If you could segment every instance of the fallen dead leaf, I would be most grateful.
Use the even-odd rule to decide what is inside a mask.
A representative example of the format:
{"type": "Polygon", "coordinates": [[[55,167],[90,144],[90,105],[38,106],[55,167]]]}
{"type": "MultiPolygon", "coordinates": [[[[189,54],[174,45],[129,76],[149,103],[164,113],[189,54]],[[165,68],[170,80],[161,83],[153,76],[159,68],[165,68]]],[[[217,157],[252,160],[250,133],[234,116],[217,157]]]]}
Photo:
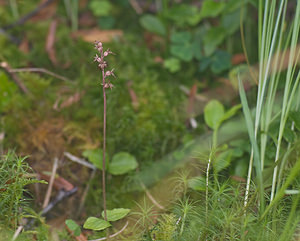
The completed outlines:
{"type": "Polygon", "coordinates": [[[72,37],[78,38],[78,37],[83,39],[84,41],[89,42],[95,42],[95,40],[98,40],[102,42],[109,42],[114,38],[119,38],[123,36],[123,31],[121,30],[100,30],[96,28],[92,28],[94,29],[86,30],[80,30],[73,33],[72,32],[72,37]]]}
{"type": "MultiPolygon", "coordinates": [[[[59,176],[54,179],[54,183],[53,184],[54,188],[58,190],[63,189],[66,191],[69,191],[73,189],[74,188],[73,184],[70,183],[70,182],[63,178],[59,176]]],[[[42,174],[38,174],[40,175],[40,179],[42,180],[46,180],[48,183],[50,180],[50,176],[48,175],[42,174]]]]}
{"type": "Polygon", "coordinates": [[[79,18],[79,26],[82,27],[92,27],[96,25],[96,21],[94,17],[90,11],[89,11],[82,13],[79,18]]]}
{"type": "Polygon", "coordinates": [[[79,6],[81,10],[82,9],[86,8],[89,0],[80,0],[79,2],[79,6]]]}
{"type": "Polygon", "coordinates": [[[236,65],[246,62],[246,56],[242,53],[237,54],[233,55],[231,60],[232,64],[232,65],[236,65]]]}
{"type": "Polygon", "coordinates": [[[48,53],[49,58],[51,61],[53,65],[57,65],[56,53],[55,50],[54,46],[55,42],[56,29],[57,25],[57,21],[55,20],[53,20],[50,25],[47,37],[46,46],[45,48],[47,53],[48,53]]]}
{"type": "Polygon", "coordinates": [[[3,141],[5,136],[5,133],[4,132],[0,132],[0,141],[3,141]]]}
{"type": "Polygon", "coordinates": [[[155,56],[154,61],[156,63],[163,63],[164,62],[163,58],[162,58],[159,56],[155,56]]]}
{"type": "Polygon", "coordinates": [[[62,97],[58,97],[58,98],[54,104],[53,107],[53,109],[58,111],[62,109],[70,106],[79,101],[80,101],[81,97],[86,93],[83,91],[79,92],[77,92],[74,94],[70,96],[66,99],[59,105],[61,98],[62,97]]]}
{"type": "Polygon", "coordinates": [[[135,110],[137,110],[139,105],[138,99],[136,94],[132,88],[132,83],[133,85],[132,81],[128,81],[127,85],[128,89],[131,99],[132,105],[135,110]]]}
{"type": "Polygon", "coordinates": [[[189,94],[189,101],[187,111],[189,117],[192,117],[194,113],[194,107],[196,98],[197,90],[197,83],[195,83],[191,88],[189,94]]]}

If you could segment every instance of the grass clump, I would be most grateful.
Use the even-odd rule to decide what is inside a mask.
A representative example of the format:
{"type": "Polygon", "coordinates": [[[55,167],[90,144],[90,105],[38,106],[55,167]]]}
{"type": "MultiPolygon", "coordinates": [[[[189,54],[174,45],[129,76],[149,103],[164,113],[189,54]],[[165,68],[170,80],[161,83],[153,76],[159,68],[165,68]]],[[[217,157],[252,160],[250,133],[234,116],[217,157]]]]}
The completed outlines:
{"type": "MultiPolygon", "coordinates": [[[[30,184],[39,183],[43,182],[38,180],[31,174],[31,169],[26,160],[27,157],[20,157],[16,155],[14,151],[8,151],[7,154],[0,157],[0,230],[1,236],[6,237],[10,237],[18,226],[23,226],[24,222],[23,218],[36,218],[39,216],[30,208],[29,203],[28,192],[25,187],[30,184]]],[[[39,232],[43,229],[47,229],[45,225],[39,226],[37,231],[33,231],[31,232],[36,233],[40,236],[46,237],[48,231],[39,232]]],[[[30,240],[30,231],[25,234],[20,236],[21,240],[30,240]]]]}

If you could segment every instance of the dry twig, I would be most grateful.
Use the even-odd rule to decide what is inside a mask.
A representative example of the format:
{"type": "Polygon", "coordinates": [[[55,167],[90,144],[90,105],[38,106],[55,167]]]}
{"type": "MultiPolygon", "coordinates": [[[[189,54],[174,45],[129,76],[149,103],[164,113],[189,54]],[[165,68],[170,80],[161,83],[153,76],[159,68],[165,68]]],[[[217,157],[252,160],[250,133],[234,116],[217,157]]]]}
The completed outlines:
{"type": "Polygon", "coordinates": [[[56,158],[55,157],[53,166],[51,176],[49,183],[49,184],[45,198],[44,202],[42,207],[44,208],[42,209],[46,208],[46,207],[49,203],[50,198],[51,194],[54,181],[57,169],[58,163],[58,158],[56,158]]]}
{"type": "Polygon", "coordinates": [[[39,72],[47,74],[61,80],[66,81],[71,81],[71,80],[63,76],[57,74],[46,69],[42,68],[19,68],[17,69],[9,69],[10,74],[11,73],[24,72],[39,72]]]}

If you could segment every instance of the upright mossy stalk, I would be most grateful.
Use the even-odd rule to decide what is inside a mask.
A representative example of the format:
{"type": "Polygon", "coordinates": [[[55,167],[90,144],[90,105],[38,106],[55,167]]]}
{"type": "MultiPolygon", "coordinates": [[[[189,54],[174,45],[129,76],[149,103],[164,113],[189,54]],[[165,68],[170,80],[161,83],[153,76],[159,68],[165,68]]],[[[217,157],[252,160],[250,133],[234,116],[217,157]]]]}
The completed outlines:
{"type": "Polygon", "coordinates": [[[103,101],[104,105],[103,114],[103,147],[102,168],[102,185],[103,203],[104,217],[105,221],[107,221],[107,217],[106,198],[106,186],[105,177],[106,159],[106,155],[105,157],[106,151],[106,101],[106,89],[108,88],[112,89],[113,88],[113,84],[111,82],[107,77],[112,76],[116,77],[115,76],[113,72],[113,68],[111,71],[105,71],[106,66],[107,68],[107,63],[104,59],[110,54],[114,54],[108,49],[105,51],[103,51],[103,47],[101,42],[97,41],[96,43],[95,41],[95,49],[100,53],[99,57],[97,53],[93,60],[98,63],[99,70],[100,68],[102,72],[102,84],[101,82],[103,93],[103,101]]]}

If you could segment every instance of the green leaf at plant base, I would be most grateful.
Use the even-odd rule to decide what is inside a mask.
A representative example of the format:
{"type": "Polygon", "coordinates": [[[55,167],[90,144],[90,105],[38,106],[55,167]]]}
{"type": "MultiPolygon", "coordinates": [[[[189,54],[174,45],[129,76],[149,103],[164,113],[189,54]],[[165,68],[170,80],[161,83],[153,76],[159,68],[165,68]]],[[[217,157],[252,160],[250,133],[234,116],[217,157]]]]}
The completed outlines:
{"type": "Polygon", "coordinates": [[[164,61],[164,67],[170,71],[172,73],[174,73],[180,70],[181,69],[180,60],[176,58],[169,58],[165,60],[164,61]]]}
{"type": "Polygon", "coordinates": [[[89,5],[90,10],[91,10],[96,17],[107,16],[109,16],[110,13],[112,8],[112,4],[107,0],[92,0],[89,5]]]}
{"type": "MultiPolygon", "coordinates": [[[[90,150],[86,150],[81,154],[85,157],[99,169],[102,170],[103,151],[103,150],[99,148],[97,149],[90,150]]],[[[108,154],[106,152],[106,169],[107,169],[109,162],[108,154]]]]}
{"type": "Polygon", "coordinates": [[[208,126],[214,130],[216,130],[219,126],[225,113],[224,108],[224,107],[220,102],[216,100],[212,100],[205,106],[204,111],[204,116],[205,122],[208,126]]]}
{"type": "Polygon", "coordinates": [[[83,226],[85,229],[89,229],[98,231],[103,230],[111,226],[112,225],[108,222],[102,219],[101,219],[94,217],[89,217],[85,222],[83,226]]]}
{"type": "Polygon", "coordinates": [[[226,36],[226,30],[221,26],[217,26],[219,27],[214,27],[208,30],[206,34],[203,39],[204,47],[204,51],[207,57],[208,56],[209,56],[216,50],[217,46],[221,44],[225,38],[226,36]]]}
{"type": "Polygon", "coordinates": [[[150,32],[158,34],[164,36],[166,35],[166,31],[165,27],[158,17],[151,15],[148,14],[143,16],[140,19],[140,23],[142,26],[144,28],[150,32]]]}
{"type": "MultiPolygon", "coordinates": [[[[116,208],[112,210],[107,210],[106,215],[107,213],[107,220],[110,221],[116,221],[121,219],[128,215],[128,214],[130,211],[130,209],[118,208],[116,208]]],[[[102,217],[104,217],[104,210],[102,213],[102,217]]]]}
{"type": "Polygon", "coordinates": [[[79,236],[81,233],[81,229],[79,225],[74,221],[71,219],[67,219],[65,222],[65,223],[70,230],[74,232],[72,233],[76,236],[79,236]]]}
{"type": "Polygon", "coordinates": [[[188,187],[196,191],[205,191],[206,189],[206,181],[204,176],[198,176],[200,177],[195,177],[188,180],[188,187]]]}
{"type": "Polygon", "coordinates": [[[109,173],[113,174],[114,175],[120,175],[128,173],[130,171],[135,170],[138,166],[138,164],[135,157],[130,154],[126,152],[120,152],[116,154],[113,157],[108,169],[109,173]]]}
{"type": "Polygon", "coordinates": [[[221,13],[225,6],[226,5],[225,2],[217,2],[213,0],[205,0],[202,5],[201,11],[200,14],[202,18],[211,17],[215,17],[219,15],[221,13]]]}

